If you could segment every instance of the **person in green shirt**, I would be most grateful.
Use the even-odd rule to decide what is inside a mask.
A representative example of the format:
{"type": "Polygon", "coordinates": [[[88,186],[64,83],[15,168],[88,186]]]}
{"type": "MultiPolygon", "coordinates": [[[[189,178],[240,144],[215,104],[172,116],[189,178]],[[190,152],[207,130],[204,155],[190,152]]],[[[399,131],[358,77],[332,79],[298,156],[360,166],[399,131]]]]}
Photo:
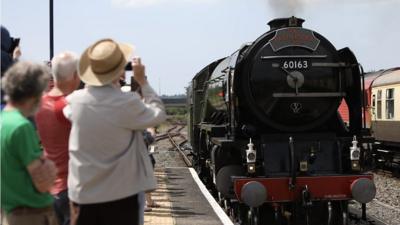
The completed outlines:
{"type": "Polygon", "coordinates": [[[34,115],[40,103],[41,96],[47,85],[49,78],[49,74],[48,69],[44,66],[27,62],[18,62],[11,67],[6,73],[2,80],[3,89],[6,93],[7,103],[1,114],[1,124],[0,122],[1,134],[0,138],[1,144],[0,152],[1,154],[1,208],[5,214],[5,225],[56,225],[57,221],[52,207],[53,197],[47,192],[53,184],[57,172],[54,163],[43,156],[38,137],[32,123],[26,118],[34,115]]]}

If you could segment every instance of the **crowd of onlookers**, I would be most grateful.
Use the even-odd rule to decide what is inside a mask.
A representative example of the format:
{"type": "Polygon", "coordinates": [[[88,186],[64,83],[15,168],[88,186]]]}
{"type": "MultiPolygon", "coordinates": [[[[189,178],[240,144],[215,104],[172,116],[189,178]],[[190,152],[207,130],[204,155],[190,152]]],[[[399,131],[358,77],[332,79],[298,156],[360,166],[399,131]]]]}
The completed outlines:
{"type": "Polygon", "coordinates": [[[20,56],[19,39],[12,38],[8,30],[1,26],[1,78],[2,89],[1,124],[1,197],[2,225],[50,225],[57,224],[98,225],[125,224],[130,225],[143,224],[143,212],[158,206],[148,193],[157,188],[154,174],[154,159],[149,157],[148,147],[154,140],[154,127],[164,121],[166,116],[163,104],[149,84],[145,75],[145,67],[139,58],[132,58],[133,49],[130,45],[116,42],[111,39],[102,39],[91,45],[79,56],[72,52],[63,52],[55,56],[51,61],[51,68],[47,65],[17,60],[20,56]],[[126,92],[121,91],[121,83],[125,78],[125,67],[129,62],[132,66],[134,80],[139,86],[138,91],[126,92]]]}

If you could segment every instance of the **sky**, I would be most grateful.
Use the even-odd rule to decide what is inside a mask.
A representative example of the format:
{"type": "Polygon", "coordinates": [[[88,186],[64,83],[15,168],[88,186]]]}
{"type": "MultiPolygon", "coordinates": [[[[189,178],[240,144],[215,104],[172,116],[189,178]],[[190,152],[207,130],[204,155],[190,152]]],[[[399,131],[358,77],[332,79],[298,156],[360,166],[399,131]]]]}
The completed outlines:
{"type": "MultiPolygon", "coordinates": [[[[304,27],[315,30],[333,43],[336,48],[350,47],[366,71],[383,69],[400,66],[400,0],[95,0],[75,0],[61,1],[54,0],[54,42],[55,53],[68,50],[81,54],[89,45],[102,38],[111,38],[119,42],[131,43],[135,46],[135,55],[142,57],[150,83],[159,94],[171,95],[184,93],[192,77],[204,67],[215,60],[230,55],[246,42],[251,42],[269,30],[267,23],[274,18],[296,16],[305,19],[304,27]]],[[[49,0],[1,0],[1,24],[7,27],[13,37],[21,37],[22,59],[41,62],[49,59],[49,0]]]]}

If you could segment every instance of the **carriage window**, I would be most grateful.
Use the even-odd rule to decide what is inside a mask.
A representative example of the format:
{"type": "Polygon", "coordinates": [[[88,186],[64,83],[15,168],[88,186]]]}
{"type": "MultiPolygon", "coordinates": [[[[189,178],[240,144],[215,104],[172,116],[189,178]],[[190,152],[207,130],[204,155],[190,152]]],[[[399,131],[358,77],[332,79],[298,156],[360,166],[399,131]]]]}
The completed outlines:
{"type": "Polygon", "coordinates": [[[376,104],[376,97],[374,93],[372,96],[372,107],[375,108],[376,104]]]}
{"type": "Polygon", "coordinates": [[[393,119],[394,117],[394,89],[392,88],[386,90],[386,119],[393,119]]]}
{"type": "Polygon", "coordinates": [[[377,111],[376,109],[377,115],[377,119],[381,119],[382,117],[382,90],[378,90],[377,95],[377,111]]]}
{"type": "Polygon", "coordinates": [[[370,110],[372,111],[370,111],[372,115],[376,115],[376,95],[374,94],[372,94],[371,103],[371,108],[370,110]]]}

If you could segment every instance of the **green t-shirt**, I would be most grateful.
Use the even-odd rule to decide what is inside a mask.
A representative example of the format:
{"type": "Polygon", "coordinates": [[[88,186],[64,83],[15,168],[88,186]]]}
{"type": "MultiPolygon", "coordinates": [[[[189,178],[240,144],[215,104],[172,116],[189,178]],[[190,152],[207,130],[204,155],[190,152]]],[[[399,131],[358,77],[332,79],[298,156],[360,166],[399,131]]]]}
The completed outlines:
{"type": "Polygon", "coordinates": [[[30,163],[41,156],[42,152],[39,145],[39,140],[34,128],[30,121],[25,118],[20,112],[16,110],[10,111],[1,111],[1,150],[1,208],[5,210],[8,213],[17,207],[45,208],[51,205],[53,201],[53,197],[48,193],[41,193],[36,190],[27,168],[30,163]]]}

